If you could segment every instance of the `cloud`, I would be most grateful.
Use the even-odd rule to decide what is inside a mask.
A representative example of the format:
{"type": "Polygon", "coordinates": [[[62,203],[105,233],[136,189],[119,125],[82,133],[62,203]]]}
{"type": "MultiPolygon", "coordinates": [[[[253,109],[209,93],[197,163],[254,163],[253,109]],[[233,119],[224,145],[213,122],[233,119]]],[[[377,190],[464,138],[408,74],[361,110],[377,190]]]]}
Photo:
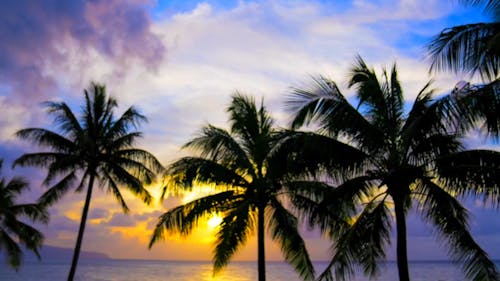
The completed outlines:
{"type": "Polygon", "coordinates": [[[107,225],[112,226],[128,227],[132,227],[136,225],[137,222],[130,216],[119,213],[115,213],[112,217],[107,223],[107,225]]]}
{"type": "Polygon", "coordinates": [[[92,59],[92,54],[97,53],[119,64],[128,65],[132,62],[139,61],[153,68],[163,58],[165,49],[159,38],[150,31],[151,25],[147,2],[138,1],[96,0],[91,1],[77,0],[73,1],[55,0],[45,0],[32,2],[20,1],[3,1],[0,13],[0,69],[0,83],[8,85],[10,90],[3,89],[3,92],[10,92],[20,98],[34,97],[37,101],[40,96],[47,96],[47,90],[56,90],[60,79],[51,72],[51,68],[70,70],[88,66],[87,60],[92,59]]]}
{"type": "Polygon", "coordinates": [[[95,208],[89,211],[88,219],[104,219],[108,218],[109,214],[109,212],[107,209],[99,208],[95,208]]]}
{"type": "MultiPolygon", "coordinates": [[[[287,126],[289,117],[282,107],[291,86],[309,84],[311,75],[323,74],[335,80],[346,95],[352,95],[352,90],[346,89],[346,77],[356,54],[361,54],[368,64],[378,69],[397,60],[400,75],[408,101],[412,100],[429,79],[428,66],[423,60],[423,55],[416,56],[415,51],[407,52],[407,48],[397,46],[394,39],[400,35],[422,33],[410,24],[414,21],[426,21],[430,18],[435,19],[449,12],[440,2],[428,1],[420,5],[439,11],[421,18],[403,16],[404,10],[410,8],[397,4],[398,18],[376,19],[369,21],[383,23],[378,29],[370,27],[369,23],[360,23],[356,16],[360,12],[352,7],[345,10],[333,5],[307,1],[253,1],[239,2],[236,6],[223,9],[216,5],[201,3],[191,10],[184,11],[159,20],[153,28],[169,51],[169,58],[160,64],[155,74],[148,74],[139,67],[133,67],[123,79],[110,84],[110,92],[118,95],[122,104],[136,104],[150,118],[150,123],[143,127],[146,133],[143,143],[166,164],[185,152],[180,152],[179,147],[193,136],[197,130],[208,123],[227,128],[227,116],[225,112],[231,94],[237,90],[253,96],[259,101],[264,97],[264,101],[279,126],[287,126]]],[[[454,84],[455,78],[442,74],[433,85],[444,89],[454,84]]],[[[394,1],[384,1],[379,12],[386,14],[394,12],[394,1]]],[[[422,48],[421,43],[414,43],[416,49],[422,48]]],[[[434,28],[433,32],[438,32],[441,28],[434,28]]]]}
{"type": "Polygon", "coordinates": [[[0,112],[2,112],[2,117],[0,121],[0,140],[12,141],[15,137],[15,133],[30,119],[30,113],[26,111],[24,107],[9,102],[5,96],[0,96],[0,112]]]}

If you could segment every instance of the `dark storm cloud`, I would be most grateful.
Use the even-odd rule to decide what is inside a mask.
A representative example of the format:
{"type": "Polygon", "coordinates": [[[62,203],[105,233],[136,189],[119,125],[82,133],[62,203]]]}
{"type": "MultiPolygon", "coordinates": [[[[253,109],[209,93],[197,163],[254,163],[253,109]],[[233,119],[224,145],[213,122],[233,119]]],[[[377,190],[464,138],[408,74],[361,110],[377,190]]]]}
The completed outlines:
{"type": "Polygon", "coordinates": [[[45,71],[47,67],[64,62],[68,59],[69,48],[73,47],[78,53],[80,59],[91,50],[121,63],[126,63],[131,59],[138,59],[150,67],[154,67],[162,58],[165,50],[159,38],[150,31],[151,23],[148,9],[148,3],[143,1],[93,0],[39,0],[35,1],[21,0],[7,0],[2,2],[0,10],[0,83],[17,95],[33,97],[43,95],[46,90],[53,89],[56,84],[56,78],[51,76],[45,71]]]}

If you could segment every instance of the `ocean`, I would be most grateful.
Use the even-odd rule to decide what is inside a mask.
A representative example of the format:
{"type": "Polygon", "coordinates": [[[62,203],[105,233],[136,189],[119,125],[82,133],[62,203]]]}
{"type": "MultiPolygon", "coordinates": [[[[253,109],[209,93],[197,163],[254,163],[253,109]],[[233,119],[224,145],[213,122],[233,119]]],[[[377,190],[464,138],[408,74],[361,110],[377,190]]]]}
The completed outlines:
{"type": "MultiPolygon", "coordinates": [[[[178,281],[250,281],[257,280],[256,262],[232,262],[217,276],[212,276],[212,264],[207,262],[129,260],[83,260],[78,267],[75,280],[88,281],[163,281],[167,280],[178,281]]],[[[42,262],[29,261],[24,263],[18,272],[6,267],[5,263],[0,266],[0,281],[51,281],[66,280],[69,267],[69,262],[46,261],[42,262]]],[[[449,262],[433,261],[410,262],[410,272],[412,281],[461,281],[465,280],[464,276],[459,267],[449,262]]],[[[266,262],[267,281],[297,281],[301,280],[289,265],[283,262],[266,262]]],[[[374,280],[386,281],[397,280],[397,265],[393,262],[387,262],[380,276],[374,280]]],[[[325,268],[326,262],[314,262],[318,270],[325,268]]],[[[354,280],[359,281],[369,281],[361,274],[357,274],[354,280]]]]}

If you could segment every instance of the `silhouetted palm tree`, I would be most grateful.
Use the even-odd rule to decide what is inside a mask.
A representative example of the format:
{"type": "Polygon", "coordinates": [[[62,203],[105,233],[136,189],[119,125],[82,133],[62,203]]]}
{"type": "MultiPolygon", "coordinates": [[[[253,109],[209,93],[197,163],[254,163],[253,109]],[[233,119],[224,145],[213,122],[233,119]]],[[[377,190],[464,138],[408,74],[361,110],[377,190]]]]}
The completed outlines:
{"type": "MultiPolygon", "coordinates": [[[[465,5],[483,6],[487,12],[493,16],[493,22],[463,25],[446,29],[429,44],[430,56],[433,61],[431,69],[459,71],[464,71],[472,74],[479,73],[487,83],[480,85],[473,85],[463,82],[458,83],[456,88],[452,91],[453,100],[446,109],[454,120],[458,120],[458,126],[465,132],[478,127],[496,142],[500,138],[500,81],[499,77],[500,61],[500,2],[493,0],[461,0],[465,5]]],[[[487,154],[472,152],[457,154],[455,158],[450,157],[446,165],[455,165],[461,172],[454,176],[461,179],[455,184],[467,183],[472,173],[482,175],[482,188],[476,189],[474,193],[494,202],[500,202],[500,194],[494,190],[500,185],[500,178],[491,175],[491,169],[500,165],[500,153],[491,151],[487,154]]],[[[470,193],[470,189],[460,191],[470,193]]],[[[450,172],[445,168],[442,173],[450,172]]]]}
{"type": "Polygon", "coordinates": [[[195,185],[211,185],[216,193],[193,201],[172,209],[160,216],[150,243],[150,247],[169,233],[180,233],[187,236],[201,219],[213,213],[221,213],[222,219],[216,237],[214,256],[214,272],[221,270],[229,261],[233,255],[247,240],[248,236],[256,231],[258,240],[258,275],[260,281],[265,280],[265,268],[264,237],[266,228],[280,245],[285,258],[306,281],[314,278],[314,269],[309,257],[303,240],[299,234],[297,217],[285,208],[288,195],[294,191],[287,187],[287,181],[294,179],[293,173],[302,173],[287,157],[287,148],[282,145],[286,133],[273,129],[273,121],[263,105],[257,108],[253,99],[236,93],[232,98],[228,111],[230,115],[230,131],[208,125],[202,130],[200,135],[183,146],[199,152],[198,156],[180,158],[167,168],[168,183],[167,188],[171,190],[191,190],[195,185]]]}
{"type": "Polygon", "coordinates": [[[146,203],[151,202],[151,195],[143,186],[152,182],[156,172],[161,171],[161,165],[153,155],[146,151],[132,147],[137,139],[143,135],[139,132],[131,130],[138,126],[141,122],[147,119],[133,107],[129,107],[119,118],[115,119],[114,111],[117,106],[117,102],[114,98],[106,96],[105,87],[93,83],[89,89],[84,91],[85,102],[80,115],[76,115],[65,102],[46,102],[47,112],[54,117],[54,122],[57,127],[55,131],[41,128],[29,128],[18,131],[17,136],[22,139],[31,141],[36,144],[49,150],[42,152],[25,154],[15,161],[13,165],[47,167],[48,172],[43,184],[51,187],[40,197],[40,203],[44,205],[52,205],[71,189],[80,192],[86,190],[86,196],[73,258],[68,280],[73,280],[78,260],[94,183],[98,182],[100,187],[112,193],[121,206],[124,212],[128,213],[129,209],[120,191],[121,187],[127,189],[146,203]]]}
{"type": "Polygon", "coordinates": [[[485,81],[491,81],[498,78],[500,69],[500,1],[496,0],[462,0],[465,4],[476,5],[484,5],[487,12],[491,13],[493,17],[493,22],[467,24],[444,29],[440,34],[433,39],[429,45],[429,56],[432,62],[431,66],[431,70],[451,70],[455,72],[466,72],[472,75],[479,73],[485,81]]]}
{"type": "MultiPolygon", "coordinates": [[[[40,258],[38,250],[43,240],[43,234],[33,227],[20,220],[21,217],[27,218],[34,222],[39,221],[45,223],[48,221],[48,215],[45,209],[41,208],[39,204],[16,204],[16,199],[22,192],[28,188],[28,184],[23,178],[15,177],[8,181],[3,176],[0,180],[0,250],[4,251],[10,266],[18,269],[20,265],[23,253],[22,248],[17,244],[21,244],[33,252],[40,258]]],[[[0,158],[0,170],[2,166],[3,162],[0,158]]]]}
{"type": "MultiPolygon", "coordinates": [[[[318,190],[323,200],[295,200],[295,204],[307,213],[312,223],[317,224],[334,239],[334,250],[333,259],[319,279],[333,280],[333,274],[340,279],[352,276],[354,264],[361,264],[366,275],[377,275],[379,262],[384,260],[394,214],[397,238],[397,262],[400,280],[409,281],[407,242],[406,213],[415,205],[425,221],[434,226],[435,234],[449,246],[449,253],[455,262],[461,262],[466,275],[473,280],[499,280],[494,263],[474,240],[469,231],[467,211],[455,197],[454,193],[484,192],[485,163],[475,163],[477,169],[466,170],[471,177],[466,180],[460,172],[464,171],[463,162],[473,163],[472,157],[466,156],[460,141],[461,135],[448,111],[453,99],[449,97],[434,101],[429,83],[421,90],[409,111],[405,111],[403,92],[397,76],[395,65],[389,72],[384,70],[381,82],[372,68],[368,68],[364,61],[358,57],[350,75],[349,87],[355,87],[358,106],[354,108],[341,93],[334,82],[323,77],[315,80],[315,87],[308,90],[297,89],[288,103],[295,114],[293,126],[297,127],[314,122],[326,136],[345,141],[366,155],[359,168],[334,179],[338,182],[334,188],[320,183],[310,187],[318,190]]],[[[488,151],[475,151],[476,156],[487,157],[488,151]]],[[[498,186],[490,192],[499,192],[498,186]]],[[[321,146],[316,154],[321,154],[321,146]]]]}
{"type": "MultiPolygon", "coordinates": [[[[440,160],[437,167],[440,175],[443,180],[451,181],[457,187],[454,192],[460,195],[472,195],[483,198],[485,203],[492,203],[500,207],[500,151],[489,151],[473,149],[450,155],[440,160]]],[[[500,138],[500,80],[498,80],[482,85],[468,85],[464,88],[454,90],[447,102],[443,102],[443,111],[448,112],[449,119],[454,121],[454,126],[462,132],[467,133],[473,131],[485,136],[494,142],[498,142],[500,138]]]]}

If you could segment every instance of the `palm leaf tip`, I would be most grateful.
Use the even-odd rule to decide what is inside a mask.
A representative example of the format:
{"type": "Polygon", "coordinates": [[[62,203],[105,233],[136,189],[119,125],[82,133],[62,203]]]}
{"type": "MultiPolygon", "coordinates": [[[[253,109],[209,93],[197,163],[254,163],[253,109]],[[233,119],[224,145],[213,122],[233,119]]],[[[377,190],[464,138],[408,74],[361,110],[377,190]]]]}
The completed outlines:
{"type": "Polygon", "coordinates": [[[246,242],[248,237],[253,231],[253,220],[252,213],[249,208],[248,202],[246,202],[233,209],[225,215],[216,235],[216,245],[214,249],[213,262],[214,264],[213,271],[215,275],[222,270],[228,263],[231,258],[238,249],[242,245],[246,242]]]}
{"type": "Polygon", "coordinates": [[[279,201],[273,200],[272,204],[273,208],[272,215],[270,215],[270,226],[273,236],[273,240],[277,240],[281,246],[281,250],[285,257],[286,261],[290,263],[304,280],[314,280],[315,271],[306,248],[305,242],[300,235],[298,229],[298,221],[296,217],[285,209],[279,201]]]}

